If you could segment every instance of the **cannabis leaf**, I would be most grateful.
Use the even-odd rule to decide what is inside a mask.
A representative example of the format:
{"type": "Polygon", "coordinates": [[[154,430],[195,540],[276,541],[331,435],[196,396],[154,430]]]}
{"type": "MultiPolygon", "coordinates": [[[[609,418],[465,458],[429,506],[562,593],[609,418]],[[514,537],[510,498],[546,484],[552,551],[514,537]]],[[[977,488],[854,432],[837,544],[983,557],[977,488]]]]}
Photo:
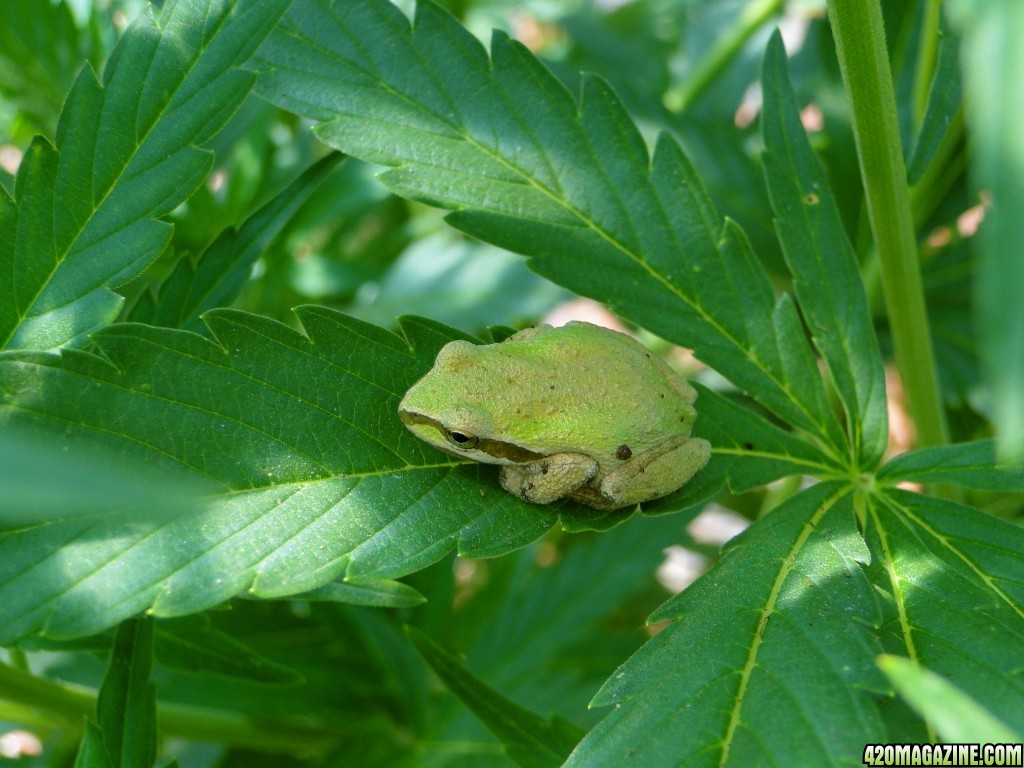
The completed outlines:
{"type": "Polygon", "coordinates": [[[273,321],[232,310],[214,310],[205,316],[214,341],[189,332],[131,324],[116,324],[92,336],[100,355],[69,349],[60,354],[24,353],[0,355],[0,424],[42,435],[162,470],[207,490],[200,511],[190,514],[145,514],[73,518],[0,535],[0,636],[6,642],[39,630],[59,638],[94,633],[144,609],[161,616],[194,613],[247,590],[258,596],[281,596],[312,590],[343,576],[373,590],[338,590],[320,597],[383,604],[407,603],[411,595],[381,582],[425,567],[457,545],[466,554],[482,556],[504,553],[536,538],[558,519],[552,508],[530,506],[499,489],[494,474],[442,455],[408,434],[397,417],[397,401],[451,335],[441,327],[409,319],[402,328],[410,341],[325,308],[307,307],[296,311],[308,336],[273,321]]]}
{"type": "Polygon", "coordinates": [[[254,4],[184,0],[166,5],[158,24],[149,5],[122,38],[105,69],[102,84],[88,66],[82,70],[64,105],[54,143],[40,136],[33,141],[19,166],[14,198],[0,190],[0,348],[50,349],[60,347],[114,320],[124,300],[111,289],[138,275],[168,244],[171,228],[159,219],[185,200],[205,178],[212,164],[212,153],[199,148],[223,125],[253,86],[254,74],[239,69],[288,6],[288,0],[254,4]]]}

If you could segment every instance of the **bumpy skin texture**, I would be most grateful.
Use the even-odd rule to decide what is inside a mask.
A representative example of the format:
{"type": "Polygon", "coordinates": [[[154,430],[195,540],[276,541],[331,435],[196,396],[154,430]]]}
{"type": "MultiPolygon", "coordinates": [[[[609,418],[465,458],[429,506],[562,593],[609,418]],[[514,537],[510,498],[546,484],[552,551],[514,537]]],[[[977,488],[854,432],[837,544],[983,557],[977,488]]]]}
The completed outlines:
{"type": "Polygon", "coordinates": [[[501,481],[506,490],[532,503],[547,503],[566,496],[600,509],[613,509],[660,497],[679,488],[706,463],[711,451],[707,441],[689,437],[694,418],[695,391],[659,358],[629,336],[578,321],[559,328],[544,326],[521,331],[500,344],[474,345],[460,340],[442,348],[431,371],[410,389],[400,405],[400,415],[412,432],[436,447],[457,456],[502,465],[501,481]]]}

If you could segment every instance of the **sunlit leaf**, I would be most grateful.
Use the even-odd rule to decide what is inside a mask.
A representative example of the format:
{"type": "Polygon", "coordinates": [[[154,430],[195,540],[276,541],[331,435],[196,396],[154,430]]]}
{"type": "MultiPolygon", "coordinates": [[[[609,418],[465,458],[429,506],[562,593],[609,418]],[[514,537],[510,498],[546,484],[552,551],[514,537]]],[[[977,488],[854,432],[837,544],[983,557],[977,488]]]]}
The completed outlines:
{"type": "Polygon", "coordinates": [[[685,765],[747,766],[773,764],[834,765],[861,751],[865,743],[879,741],[884,728],[868,690],[884,688],[873,662],[878,650],[871,626],[882,618],[863,569],[869,553],[853,524],[852,500],[840,484],[822,483],[799,494],[732,541],[717,565],[651,617],[674,620],[611,676],[592,703],[600,706],[615,705],[615,709],[585,737],[566,765],[576,766],[619,766],[630,761],[652,766],[685,765]]]}

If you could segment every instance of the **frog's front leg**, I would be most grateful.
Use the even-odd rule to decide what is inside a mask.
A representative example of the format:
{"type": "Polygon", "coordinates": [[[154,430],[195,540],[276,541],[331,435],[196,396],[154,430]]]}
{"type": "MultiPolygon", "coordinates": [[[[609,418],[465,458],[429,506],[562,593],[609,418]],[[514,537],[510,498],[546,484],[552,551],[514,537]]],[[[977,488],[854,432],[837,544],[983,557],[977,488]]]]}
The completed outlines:
{"type": "Polygon", "coordinates": [[[705,440],[679,434],[648,450],[632,457],[600,480],[598,490],[605,503],[600,508],[613,509],[660,497],[681,487],[708,462],[711,451],[711,445],[705,440]]]}
{"type": "Polygon", "coordinates": [[[531,503],[546,504],[563,497],[590,481],[598,471],[598,463],[593,459],[583,454],[573,453],[561,453],[523,464],[505,465],[501,468],[500,478],[502,486],[505,490],[531,503]]]}

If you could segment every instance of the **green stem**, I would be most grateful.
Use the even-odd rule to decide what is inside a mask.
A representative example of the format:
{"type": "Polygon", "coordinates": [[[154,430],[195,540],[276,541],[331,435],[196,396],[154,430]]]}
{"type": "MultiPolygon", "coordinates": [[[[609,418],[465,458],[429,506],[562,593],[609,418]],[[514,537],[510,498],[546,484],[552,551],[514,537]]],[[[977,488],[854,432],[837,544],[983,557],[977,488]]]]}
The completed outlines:
{"type": "Polygon", "coordinates": [[[948,443],[948,432],[939,394],[921,277],[905,166],[900,143],[895,98],[886,47],[879,0],[828,0],[828,8],[842,76],[852,104],[853,123],[870,222],[879,253],[882,286],[899,369],[911,418],[915,424],[918,444],[923,447],[948,443]]]}
{"type": "MultiPolygon", "coordinates": [[[[173,704],[160,704],[157,713],[157,720],[161,735],[244,746],[250,749],[308,754],[323,751],[353,733],[302,723],[283,721],[277,718],[252,716],[224,710],[173,704]]],[[[97,692],[93,689],[55,682],[0,663],[0,699],[17,705],[6,710],[15,713],[18,707],[46,713],[51,724],[56,720],[78,727],[89,717],[95,719],[97,692]]]]}
{"type": "Polygon", "coordinates": [[[711,51],[701,61],[686,82],[666,93],[665,98],[666,105],[672,112],[683,112],[715,81],[720,72],[726,68],[750,37],[769,19],[782,9],[783,0],[751,0],[740,14],[735,24],[723,35],[719,37],[711,51]]]}

